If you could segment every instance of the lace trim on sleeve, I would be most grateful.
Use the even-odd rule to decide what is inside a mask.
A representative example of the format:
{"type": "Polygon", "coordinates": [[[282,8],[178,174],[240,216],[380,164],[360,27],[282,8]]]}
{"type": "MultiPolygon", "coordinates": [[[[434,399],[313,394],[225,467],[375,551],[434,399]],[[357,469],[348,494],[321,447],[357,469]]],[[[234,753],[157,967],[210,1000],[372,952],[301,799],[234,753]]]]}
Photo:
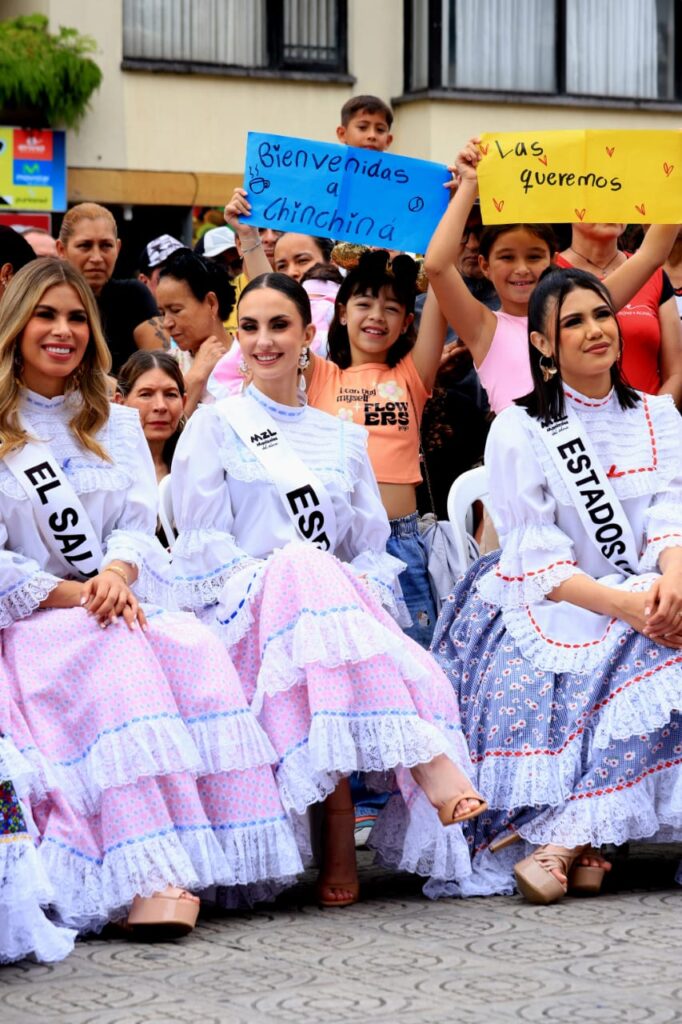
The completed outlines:
{"type": "Polygon", "coordinates": [[[574,575],[582,572],[577,565],[569,539],[555,524],[530,524],[511,530],[504,541],[500,560],[494,571],[487,574],[477,584],[481,597],[488,603],[503,608],[520,607],[541,601],[558,585],[574,575]],[[528,568],[530,560],[540,563],[537,568],[528,568]],[[546,558],[539,557],[546,552],[546,558]]]}
{"type": "Polygon", "coordinates": [[[0,628],[6,628],[17,620],[31,615],[41,603],[63,580],[44,572],[40,571],[24,579],[0,594],[0,628]]]}

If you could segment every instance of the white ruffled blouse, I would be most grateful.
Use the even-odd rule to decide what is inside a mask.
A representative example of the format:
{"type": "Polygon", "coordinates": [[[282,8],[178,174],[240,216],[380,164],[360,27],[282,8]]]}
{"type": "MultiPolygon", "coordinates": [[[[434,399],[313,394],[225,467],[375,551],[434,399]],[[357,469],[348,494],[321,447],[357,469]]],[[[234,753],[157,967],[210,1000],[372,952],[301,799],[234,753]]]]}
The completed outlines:
{"type": "MultiPolygon", "coordinates": [[[[230,403],[243,401],[241,395],[222,399],[214,405],[201,407],[193,414],[179,441],[174,456],[171,475],[173,507],[178,536],[171,553],[177,598],[184,607],[198,608],[220,602],[225,613],[220,620],[229,621],[230,609],[238,609],[255,589],[254,578],[262,574],[268,555],[290,542],[299,540],[277,489],[258,460],[236,434],[224,413],[230,403]]],[[[383,603],[397,614],[393,588],[404,564],[385,552],[390,529],[366,450],[366,430],[305,405],[295,408],[273,402],[251,385],[249,392],[269,413],[294,451],[326,486],[338,522],[335,555],[373,583],[383,603]]]]}
{"type": "Polygon", "coordinates": [[[597,401],[566,390],[566,401],[579,417],[623,507],[633,531],[640,555],[638,577],[627,577],[617,572],[590,540],[563,481],[539,433],[538,427],[523,408],[514,405],[500,413],[491,427],[485,454],[492,516],[500,538],[502,553],[498,566],[478,583],[481,596],[489,603],[502,609],[505,624],[525,655],[539,668],[555,671],[587,671],[599,665],[629,628],[625,623],[577,607],[566,602],[551,602],[544,596],[576,573],[585,573],[609,586],[646,590],[658,568],[658,557],[665,548],[682,546],[682,423],[671,397],[643,395],[636,408],[623,411],[614,392],[597,401]]]}
{"type": "MultiPolygon", "coordinates": [[[[104,564],[117,559],[137,566],[140,573],[137,585],[141,594],[153,588],[154,580],[165,572],[165,555],[155,536],[158,495],[152,459],[141,426],[137,410],[112,404],[108,421],[96,437],[112,461],[106,461],[80,446],[68,426],[81,399],[75,394],[48,399],[24,389],[20,402],[21,417],[31,435],[49,446],[57,462],[78,495],[101,543],[104,564]],[[144,576],[150,586],[145,589],[144,576]]],[[[37,528],[29,498],[4,462],[0,459],[0,628],[8,627],[16,619],[31,614],[64,577],[63,565],[45,544],[37,528]]]]}

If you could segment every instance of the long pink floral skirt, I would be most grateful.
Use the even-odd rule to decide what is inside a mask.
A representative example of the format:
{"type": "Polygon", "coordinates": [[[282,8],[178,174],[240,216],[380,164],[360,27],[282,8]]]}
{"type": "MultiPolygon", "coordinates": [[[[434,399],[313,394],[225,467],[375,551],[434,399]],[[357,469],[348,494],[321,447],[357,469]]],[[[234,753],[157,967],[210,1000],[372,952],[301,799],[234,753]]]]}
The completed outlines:
{"type": "Polygon", "coordinates": [[[271,766],[277,756],[249,708],[240,683],[222,645],[190,614],[149,611],[149,632],[131,631],[121,622],[104,630],[82,609],[38,611],[3,631],[0,664],[0,760],[33,816],[39,838],[38,857],[53,890],[49,903],[55,920],[82,931],[97,929],[126,911],[136,894],[149,895],[171,883],[197,891],[212,886],[286,885],[302,867],[290,823],[281,802],[271,766]]]}
{"type": "MultiPolygon", "coordinates": [[[[382,862],[444,881],[462,877],[470,872],[470,857],[460,826],[444,827],[407,769],[445,752],[466,772],[469,761],[453,690],[431,656],[402,633],[364,581],[334,557],[304,543],[291,543],[254,568],[227,582],[219,601],[206,616],[218,635],[222,635],[251,706],[277,754],[276,776],[282,801],[294,820],[335,788],[340,778],[354,771],[366,772],[395,792],[375,829],[377,851],[382,862]]],[[[304,857],[308,850],[298,828],[299,844],[304,857]]]]}

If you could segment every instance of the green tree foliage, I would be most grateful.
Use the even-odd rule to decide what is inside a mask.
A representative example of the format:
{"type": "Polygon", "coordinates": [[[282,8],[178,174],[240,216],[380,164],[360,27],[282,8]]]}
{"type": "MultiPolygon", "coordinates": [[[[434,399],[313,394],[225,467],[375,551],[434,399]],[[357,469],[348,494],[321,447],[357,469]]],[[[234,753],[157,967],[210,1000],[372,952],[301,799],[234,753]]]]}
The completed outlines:
{"type": "Polygon", "coordinates": [[[92,38],[80,35],[75,29],[61,27],[57,35],[48,32],[48,19],[39,13],[0,21],[0,119],[28,118],[32,125],[74,127],[86,112],[89,99],[102,80],[101,70],[88,55],[96,50],[96,43],[92,38]]]}

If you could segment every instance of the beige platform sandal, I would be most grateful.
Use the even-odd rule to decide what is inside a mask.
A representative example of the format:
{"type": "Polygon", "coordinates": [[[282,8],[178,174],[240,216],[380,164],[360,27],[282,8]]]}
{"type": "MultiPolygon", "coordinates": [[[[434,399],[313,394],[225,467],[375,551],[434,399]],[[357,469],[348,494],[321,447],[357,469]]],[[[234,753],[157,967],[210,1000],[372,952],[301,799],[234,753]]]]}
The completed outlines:
{"type": "MultiPolygon", "coordinates": [[[[590,848],[583,846],[570,849],[558,846],[549,846],[538,847],[532,854],[518,862],[513,869],[518,889],[527,900],[532,903],[546,905],[559,901],[565,897],[569,888],[569,883],[563,884],[552,872],[557,869],[569,879],[572,874],[572,866],[577,858],[590,848]]],[[[592,893],[596,884],[600,887],[605,871],[603,869],[578,866],[579,872],[577,879],[579,885],[589,884],[592,893]],[[582,874],[589,871],[589,875],[582,874]]]]}
{"type": "Polygon", "coordinates": [[[155,938],[173,938],[185,935],[194,930],[200,909],[200,900],[186,890],[170,886],[162,892],[149,897],[135,897],[127,919],[127,925],[140,932],[155,938]]]}

